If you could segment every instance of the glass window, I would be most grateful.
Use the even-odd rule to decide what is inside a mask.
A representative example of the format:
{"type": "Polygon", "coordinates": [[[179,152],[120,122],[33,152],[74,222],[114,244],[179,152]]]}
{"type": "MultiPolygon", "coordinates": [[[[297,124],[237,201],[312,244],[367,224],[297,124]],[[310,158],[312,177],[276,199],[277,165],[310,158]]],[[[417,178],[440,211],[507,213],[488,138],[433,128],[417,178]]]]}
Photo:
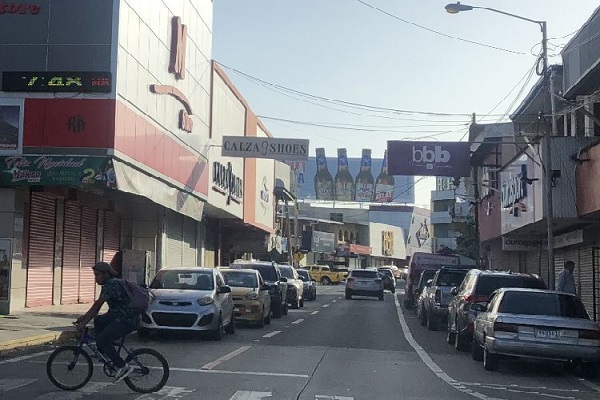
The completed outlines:
{"type": "Polygon", "coordinates": [[[258,287],[258,283],[256,273],[245,272],[239,271],[228,271],[223,273],[224,278],[226,284],[230,286],[235,287],[254,288],[258,287]]]}
{"type": "Polygon", "coordinates": [[[543,282],[539,280],[521,276],[510,276],[502,275],[504,276],[490,275],[481,275],[475,289],[475,294],[480,295],[489,295],[495,290],[501,288],[522,288],[545,289],[543,282]]]}
{"type": "Polygon", "coordinates": [[[259,272],[265,281],[269,281],[274,282],[279,280],[277,273],[274,266],[270,265],[250,264],[242,264],[238,265],[230,265],[230,268],[245,269],[253,269],[259,272]]]}
{"type": "Polygon", "coordinates": [[[214,290],[215,284],[212,271],[192,271],[170,270],[164,270],[164,272],[156,276],[150,287],[156,289],[168,289],[191,290],[214,290]]]}
{"type": "Polygon", "coordinates": [[[310,279],[309,272],[305,270],[301,269],[297,270],[299,277],[302,281],[306,282],[310,281],[310,279]]]}
{"type": "Polygon", "coordinates": [[[440,275],[438,278],[438,285],[443,286],[449,286],[453,287],[456,286],[460,286],[467,272],[466,270],[444,270],[440,271],[440,275]]]}
{"type": "Polygon", "coordinates": [[[350,273],[353,277],[364,278],[378,278],[378,273],[375,271],[358,270],[354,270],[350,273]]]}
{"type": "Polygon", "coordinates": [[[520,292],[513,292],[509,291],[504,293],[501,303],[498,308],[498,313],[505,313],[531,315],[535,315],[556,316],[560,315],[558,296],[552,293],[520,292]]]}
{"type": "Polygon", "coordinates": [[[282,276],[283,277],[290,279],[295,279],[293,271],[291,267],[284,266],[280,266],[279,268],[282,276]]]}
{"type": "Polygon", "coordinates": [[[563,295],[559,295],[559,300],[561,312],[561,316],[565,317],[587,319],[591,319],[586,311],[584,306],[580,300],[576,296],[563,295]]]}

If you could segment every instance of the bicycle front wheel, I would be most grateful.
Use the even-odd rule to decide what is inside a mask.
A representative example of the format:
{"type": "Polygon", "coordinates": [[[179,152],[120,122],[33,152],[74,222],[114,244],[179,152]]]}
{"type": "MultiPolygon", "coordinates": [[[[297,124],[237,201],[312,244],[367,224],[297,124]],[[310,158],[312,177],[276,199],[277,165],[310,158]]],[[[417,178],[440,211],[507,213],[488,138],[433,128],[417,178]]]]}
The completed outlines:
{"type": "Polygon", "coordinates": [[[134,366],[135,370],[124,380],[128,387],[137,392],[142,393],[150,393],[159,391],[166,383],[169,377],[169,367],[166,359],[158,352],[152,349],[146,348],[143,348],[132,351],[125,361],[134,366]]]}
{"type": "Polygon", "coordinates": [[[91,358],[84,350],[77,346],[61,346],[53,351],[47,360],[46,367],[47,376],[54,385],[63,390],[76,390],[81,388],[88,383],[92,376],[93,372],[93,364],[91,358]]]}

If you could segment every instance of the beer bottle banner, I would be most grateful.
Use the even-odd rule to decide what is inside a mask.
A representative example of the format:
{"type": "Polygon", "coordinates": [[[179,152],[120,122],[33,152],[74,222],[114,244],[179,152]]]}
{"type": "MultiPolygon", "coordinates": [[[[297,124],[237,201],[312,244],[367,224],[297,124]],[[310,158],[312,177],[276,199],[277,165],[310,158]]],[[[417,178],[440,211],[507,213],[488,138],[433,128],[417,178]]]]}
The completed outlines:
{"type": "Polygon", "coordinates": [[[355,180],[355,190],[354,201],[361,202],[369,202],[373,201],[375,185],[375,181],[371,171],[371,150],[367,149],[363,149],[361,161],[361,166],[360,171],[355,180]]]}
{"type": "Polygon", "coordinates": [[[317,172],[314,179],[316,200],[334,200],[334,183],[332,175],[328,170],[326,157],[325,157],[325,148],[316,148],[316,156],[317,172]]]}
{"type": "Polygon", "coordinates": [[[339,201],[353,201],[354,187],[354,180],[348,169],[347,151],[345,149],[338,149],[338,170],[334,180],[335,186],[335,199],[339,201]]]}

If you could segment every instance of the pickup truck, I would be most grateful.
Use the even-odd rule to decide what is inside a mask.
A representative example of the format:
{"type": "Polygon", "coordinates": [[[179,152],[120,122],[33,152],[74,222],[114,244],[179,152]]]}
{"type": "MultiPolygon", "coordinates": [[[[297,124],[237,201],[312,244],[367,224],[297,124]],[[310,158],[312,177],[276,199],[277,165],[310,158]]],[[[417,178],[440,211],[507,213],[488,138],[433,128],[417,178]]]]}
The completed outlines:
{"type": "Polygon", "coordinates": [[[316,281],[320,282],[324,285],[338,284],[346,279],[349,273],[345,272],[332,270],[329,266],[323,266],[319,265],[317,266],[307,266],[302,268],[309,270],[312,276],[316,281]]]}
{"type": "Polygon", "coordinates": [[[432,279],[428,281],[419,297],[417,307],[419,319],[422,326],[426,325],[429,330],[436,330],[441,323],[446,327],[448,311],[448,305],[454,296],[451,292],[451,288],[460,286],[469,269],[467,268],[453,268],[443,267],[434,274],[432,279]]]}
{"type": "Polygon", "coordinates": [[[433,253],[416,252],[411,257],[408,268],[405,289],[405,295],[404,304],[405,308],[409,309],[417,305],[418,294],[415,290],[422,272],[425,270],[436,270],[444,267],[455,266],[459,266],[459,258],[453,255],[431,254],[433,253]]]}

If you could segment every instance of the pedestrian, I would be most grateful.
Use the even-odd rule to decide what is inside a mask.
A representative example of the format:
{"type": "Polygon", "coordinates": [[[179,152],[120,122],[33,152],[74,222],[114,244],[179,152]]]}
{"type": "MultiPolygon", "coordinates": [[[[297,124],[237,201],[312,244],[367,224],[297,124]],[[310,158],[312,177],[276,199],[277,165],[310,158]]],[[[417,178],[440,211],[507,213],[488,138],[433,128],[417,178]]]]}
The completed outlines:
{"type": "Polygon", "coordinates": [[[560,292],[570,293],[576,295],[576,288],[573,273],[575,266],[574,261],[566,261],[563,268],[558,277],[556,285],[556,290],[560,292]]]}
{"type": "Polygon", "coordinates": [[[102,286],[100,295],[87,312],[76,320],[76,327],[81,331],[93,318],[95,330],[97,346],[100,352],[110,359],[117,370],[115,377],[117,383],[132,373],[135,368],[131,365],[127,365],[114,347],[113,342],[135,330],[139,327],[140,315],[128,306],[130,301],[125,290],[116,278],[118,273],[107,263],[98,261],[93,267],[96,283],[102,286]],[[105,302],[108,303],[109,310],[104,314],[97,315],[105,302]]]}

